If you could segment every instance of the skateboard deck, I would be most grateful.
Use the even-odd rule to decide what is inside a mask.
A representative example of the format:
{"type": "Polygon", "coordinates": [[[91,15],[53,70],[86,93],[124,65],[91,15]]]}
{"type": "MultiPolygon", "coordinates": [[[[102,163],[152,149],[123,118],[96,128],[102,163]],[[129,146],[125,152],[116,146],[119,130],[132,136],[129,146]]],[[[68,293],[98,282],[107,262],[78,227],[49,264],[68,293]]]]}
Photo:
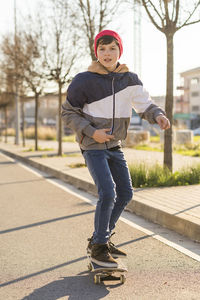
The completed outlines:
{"type": "Polygon", "coordinates": [[[108,267],[103,267],[91,261],[90,255],[89,257],[88,255],[89,264],[88,262],[88,267],[89,271],[94,272],[94,283],[97,284],[101,283],[103,281],[112,281],[116,280],[121,282],[122,284],[125,283],[126,278],[125,274],[128,270],[127,269],[118,258],[117,261],[118,263],[118,267],[112,267],[114,268],[108,267]]]}

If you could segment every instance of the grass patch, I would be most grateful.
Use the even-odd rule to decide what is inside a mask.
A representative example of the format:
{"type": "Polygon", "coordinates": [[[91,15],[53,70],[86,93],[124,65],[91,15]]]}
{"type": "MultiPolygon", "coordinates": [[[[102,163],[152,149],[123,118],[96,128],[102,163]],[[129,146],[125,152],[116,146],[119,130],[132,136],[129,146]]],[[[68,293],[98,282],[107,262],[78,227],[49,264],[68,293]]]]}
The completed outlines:
{"type": "Polygon", "coordinates": [[[200,157],[200,149],[199,151],[191,150],[179,150],[175,151],[175,152],[182,155],[196,157],[200,157]]]}
{"type": "Polygon", "coordinates": [[[79,153],[69,153],[71,154],[67,154],[64,156],[69,157],[79,157],[83,156],[79,153]]]}
{"type": "Polygon", "coordinates": [[[136,146],[130,147],[137,150],[153,151],[155,151],[162,152],[163,150],[163,146],[161,145],[157,147],[152,147],[151,145],[141,144],[136,146]]]}
{"type": "Polygon", "coordinates": [[[155,143],[160,143],[160,136],[150,136],[150,142],[155,143]]]}
{"type": "Polygon", "coordinates": [[[70,135],[68,136],[64,136],[62,139],[63,142],[76,142],[75,137],[75,135],[70,135]]]}
{"type": "MultiPolygon", "coordinates": [[[[52,151],[55,149],[51,148],[44,148],[38,147],[38,151],[52,151]]],[[[30,149],[23,150],[23,152],[34,152],[35,150],[35,148],[33,147],[28,148],[30,149]]]]}
{"type": "Polygon", "coordinates": [[[66,154],[68,153],[64,153],[60,156],[61,155],[57,156],[59,155],[55,156],[56,157],[81,157],[81,154],[79,153],[74,153],[66,154]]]}
{"type": "Polygon", "coordinates": [[[130,165],[129,168],[134,188],[149,187],[156,187],[179,186],[186,185],[199,184],[200,182],[200,164],[181,169],[173,173],[166,168],[164,168],[158,164],[152,166],[148,166],[143,163],[143,164],[130,165]]]}
{"type": "Polygon", "coordinates": [[[82,168],[87,166],[83,163],[75,163],[73,164],[72,164],[67,165],[71,168],[82,168]]]}
{"type": "Polygon", "coordinates": [[[179,154],[189,156],[199,157],[200,155],[200,144],[186,144],[184,145],[178,146],[174,146],[174,151],[179,154]]]}
{"type": "Polygon", "coordinates": [[[194,138],[193,136],[194,142],[200,143],[200,136],[194,136],[194,138]]]}
{"type": "MultiPolygon", "coordinates": [[[[192,144],[176,145],[173,146],[173,152],[182,155],[196,157],[200,157],[200,143],[196,143],[192,144]]],[[[163,144],[158,144],[157,146],[154,142],[154,144],[148,144],[150,145],[143,144],[131,147],[133,149],[139,150],[152,151],[163,152],[163,144]]]]}

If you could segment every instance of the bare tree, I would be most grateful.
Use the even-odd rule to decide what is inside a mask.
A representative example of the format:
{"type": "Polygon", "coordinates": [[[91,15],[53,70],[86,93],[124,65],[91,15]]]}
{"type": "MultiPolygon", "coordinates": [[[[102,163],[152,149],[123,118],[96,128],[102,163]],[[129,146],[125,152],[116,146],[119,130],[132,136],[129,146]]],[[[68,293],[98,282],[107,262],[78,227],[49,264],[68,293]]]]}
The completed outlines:
{"type": "MultiPolygon", "coordinates": [[[[200,6],[200,1],[198,0],[189,1],[189,0],[182,1],[182,6],[180,0],[140,0],[140,2],[143,6],[149,18],[154,26],[161,32],[165,35],[167,44],[167,74],[166,97],[166,105],[165,107],[166,113],[172,125],[173,124],[173,90],[174,74],[173,70],[174,62],[174,51],[173,53],[174,46],[173,44],[174,34],[181,29],[186,26],[200,22],[199,14],[198,13],[198,9],[200,6]]],[[[168,167],[172,171],[173,162],[172,159],[172,126],[171,128],[165,131],[164,152],[164,166],[168,167]]]]}
{"type": "Polygon", "coordinates": [[[13,69],[8,65],[10,64],[3,64],[2,62],[1,67],[1,72],[2,70],[1,79],[0,101],[0,109],[2,109],[4,113],[5,135],[5,141],[7,144],[7,138],[8,120],[8,108],[13,106],[14,102],[14,94],[15,96],[14,87],[14,82],[13,69]]]}
{"type": "Polygon", "coordinates": [[[19,85],[23,85],[27,88],[34,93],[35,101],[35,150],[38,151],[38,116],[39,96],[41,95],[44,82],[44,73],[42,68],[42,64],[41,55],[39,49],[38,40],[38,36],[34,36],[33,31],[31,34],[24,32],[19,32],[17,36],[14,45],[10,36],[5,37],[2,44],[2,48],[4,56],[9,58],[15,65],[17,60],[17,70],[15,67],[15,77],[17,78],[19,85]]]}
{"type": "Polygon", "coordinates": [[[26,140],[25,129],[26,125],[25,118],[25,104],[27,100],[28,89],[23,85],[20,85],[19,94],[20,101],[21,105],[21,124],[22,140],[22,144],[24,148],[26,145],[26,140]]]}
{"type": "Polygon", "coordinates": [[[124,1],[116,0],[111,1],[109,0],[102,0],[98,1],[88,0],[76,0],[76,7],[75,5],[76,13],[80,11],[80,16],[82,20],[79,24],[80,28],[83,32],[85,37],[87,37],[87,42],[92,60],[96,59],[93,46],[94,44],[94,39],[96,35],[97,34],[105,28],[114,18],[121,2],[123,2],[124,1]]]}
{"type": "Polygon", "coordinates": [[[7,114],[7,109],[9,105],[9,101],[8,100],[10,95],[6,92],[1,92],[0,90],[0,109],[3,110],[4,114],[4,123],[5,127],[4,125],[5,139],[5,143],[7,143],[7,133],[8,123],[7,119],[8,121],[7,114]]]}
{"type": "Polygon", "coordinates": [[[37,152],[38,148],[38,116],[39,102],[39,98],[42,93],[44,85],[45,79],[45,75],[42,68],[40,67],[44,64],[43,63],[41,56],[41,52],[39,48],[38,41],[38,36],[36,35],[29,34],[25,33],[24,35],[23,48],[23,52],[21,62],[20,64],[21,68],[21,73],[22,79],[24,79],[26,83],[26,87],[27,87],[33,92],[35,100],[35,149],[37,152]]]}
{"type": "Polygon", "coordinates": [[[44,28],[43,33],[43,42],[44,40],[43,48],[45,56],[45,64],[47,77],[51,82],[55,82],[57,86],[58,90],[58,155],[61,156],[62,154],[62,123],[61,116],[62,94],[62,90],[65,84],[71,80],[71,74],[78,51],[77,50],[77,36],[73,30],[71,14],[69,7],[69,1],[63,0],[55,1],[57,0],[50,0],[51,8],[51,13],[49,17],[48,22],[45,26],[48,30],[48,33],[44,28]],[[50,44],[49,39],[51,42],[50,44]]]}

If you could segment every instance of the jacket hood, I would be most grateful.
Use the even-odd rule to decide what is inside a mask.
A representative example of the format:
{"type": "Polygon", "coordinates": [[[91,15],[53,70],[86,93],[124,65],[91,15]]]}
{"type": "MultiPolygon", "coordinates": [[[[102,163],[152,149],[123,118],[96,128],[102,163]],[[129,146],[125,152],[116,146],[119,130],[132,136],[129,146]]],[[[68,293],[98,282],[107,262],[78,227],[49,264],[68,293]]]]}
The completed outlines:
{"type": "MultiPolygon", "coordinates": [[[[111,72],[110,72],[105,68],[104,67],[100,62],[94,61],[93,61],[91,65],[88,67],[88,71],[90,72],[97,73],[103,75],[113,73],[111,72]]],[[[112,72],[115,73],[124,73],[129,72],[129,70],[127,66],[125,65],[127,64],[118,64],[117,68],[112,72]]]]}

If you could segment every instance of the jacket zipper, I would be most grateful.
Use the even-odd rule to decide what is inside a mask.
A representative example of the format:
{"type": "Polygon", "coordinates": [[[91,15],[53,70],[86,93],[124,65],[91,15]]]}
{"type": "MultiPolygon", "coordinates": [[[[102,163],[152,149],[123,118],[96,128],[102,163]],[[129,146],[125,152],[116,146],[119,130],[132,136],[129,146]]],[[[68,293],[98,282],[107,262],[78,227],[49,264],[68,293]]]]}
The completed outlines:
{"type": "Polygon", "coordinates": [[[114,83],[114,76],[112,79],[112,88],[113,102],[113,113],[112,120],[111,133],[112,135],[114,128],[114,124],[115,110],[115,98],[114,83]]]}
{"type": "MultiPolygon", "coordinates": [[[[111,130],[109,134],[113,135],[111,134],[113,134],[114,126],[115,109],[115,98],[114,83],[114,76],[112,79],[112,88],[113,102],[113,110],[112,121],[111,130]]],[[[108,149],[107,141],[106,143],[105,141],[106,147],[108,149]]]]}

